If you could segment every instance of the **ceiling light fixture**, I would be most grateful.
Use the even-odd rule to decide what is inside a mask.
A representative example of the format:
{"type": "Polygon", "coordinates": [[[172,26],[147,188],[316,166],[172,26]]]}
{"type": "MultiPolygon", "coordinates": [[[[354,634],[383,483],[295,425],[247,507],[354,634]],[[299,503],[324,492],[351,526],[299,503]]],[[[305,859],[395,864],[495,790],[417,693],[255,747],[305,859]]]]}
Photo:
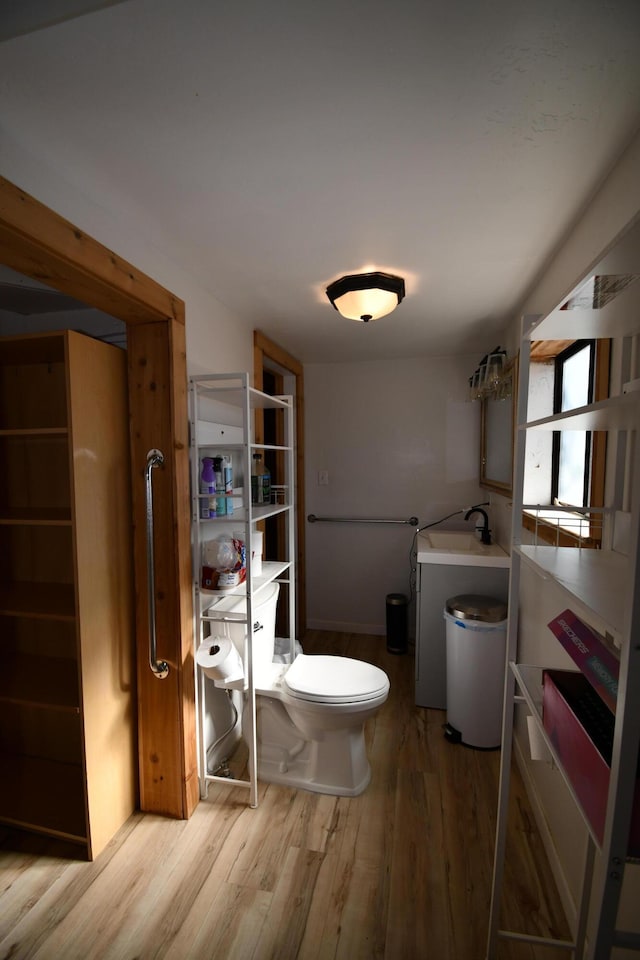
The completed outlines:
{"type": "Polygon", "coordinates": [[[326,290],[327,297],[338,312],[346,318],[366,322],[380,318],[392,312],[404,298],[405,292],[404,280],[400,277],[381,272],[371,272],[362,274],[344,276],[330,284],[326,290]]]}

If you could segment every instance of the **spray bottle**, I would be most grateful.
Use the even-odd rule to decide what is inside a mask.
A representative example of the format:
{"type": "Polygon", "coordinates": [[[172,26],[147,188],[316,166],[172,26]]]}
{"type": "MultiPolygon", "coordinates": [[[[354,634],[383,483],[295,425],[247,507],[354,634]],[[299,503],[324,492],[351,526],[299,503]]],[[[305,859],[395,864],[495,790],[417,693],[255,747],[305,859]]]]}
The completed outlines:
{"type": "Polygon", "coordinates": [[[216,517],[216,497],[211,495],[216,493],[216,486],[213,465],[213,459],[205,456],[202,460],[202,465],[200,481],[200,493],[208,497],[200,500],[200,517],[203,519],[208,519],[216,517]]]}

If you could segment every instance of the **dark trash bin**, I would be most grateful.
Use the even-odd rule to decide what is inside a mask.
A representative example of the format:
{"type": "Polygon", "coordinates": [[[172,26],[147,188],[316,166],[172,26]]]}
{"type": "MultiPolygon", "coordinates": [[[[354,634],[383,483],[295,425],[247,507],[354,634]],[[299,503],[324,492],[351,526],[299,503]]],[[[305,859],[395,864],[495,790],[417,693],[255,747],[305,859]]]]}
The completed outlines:
{"type": "Polygon", "coordinates": [[[407,652],[407,629],[408,599],[404,594],[392,593],[386,596],[386,615],[387,651],[394,654],[403,654],[407,652]]]}

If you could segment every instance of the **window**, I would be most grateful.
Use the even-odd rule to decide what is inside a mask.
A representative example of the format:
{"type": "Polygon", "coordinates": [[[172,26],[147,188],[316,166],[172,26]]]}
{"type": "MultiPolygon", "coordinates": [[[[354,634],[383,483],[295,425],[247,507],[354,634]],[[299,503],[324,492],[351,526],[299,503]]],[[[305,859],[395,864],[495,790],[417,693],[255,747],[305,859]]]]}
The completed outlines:
{"type": "MultiPolygon", "coordinates": [[[[553,440],[551,502],[555,504],[585,508],[589,506],[591,471],[591,433],[587,431],[556,431],[553,440]]],[[[595,340],[579,340],[561,352],[555,359],[554,394],[554,414],[584,406],[593,402],[595,358],[595,340]]]]}
{"type": "MultiPolygon", "coordinates": [[[[606,447],[606,433],[568,430],[550,433],[533,431],[527,438],[524,500],[526,504],[541,504],[542,510],[525,511],[523,522],[526,528],[536,532],[538,539],[560,545],[570,545],[578,539],[585,546],[600,546],[602,513],[589,509],[603,506],[606,447]]],[[[549,341],[532,344],[528,419],[532,420],[584,406],[608,396],[610,340],[581,340],[577,341],[549,341]]]]}

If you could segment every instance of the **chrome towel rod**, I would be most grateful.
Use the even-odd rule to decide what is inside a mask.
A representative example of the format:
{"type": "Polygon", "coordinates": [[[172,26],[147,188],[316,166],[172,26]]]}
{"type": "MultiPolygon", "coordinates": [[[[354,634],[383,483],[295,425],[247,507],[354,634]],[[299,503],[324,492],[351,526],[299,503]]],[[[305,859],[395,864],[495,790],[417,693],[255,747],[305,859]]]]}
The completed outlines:
{"type": "Polygon", "coordinates": [[[417,517],[413,516],[406,519],[378,519],[356,518],[319,517],[314,514],[309,514],[307,518],[309,523],[322,522],[359,523],[397,524],[403,524],[413,526],[417,526],[419,521],[417,517]]]}

